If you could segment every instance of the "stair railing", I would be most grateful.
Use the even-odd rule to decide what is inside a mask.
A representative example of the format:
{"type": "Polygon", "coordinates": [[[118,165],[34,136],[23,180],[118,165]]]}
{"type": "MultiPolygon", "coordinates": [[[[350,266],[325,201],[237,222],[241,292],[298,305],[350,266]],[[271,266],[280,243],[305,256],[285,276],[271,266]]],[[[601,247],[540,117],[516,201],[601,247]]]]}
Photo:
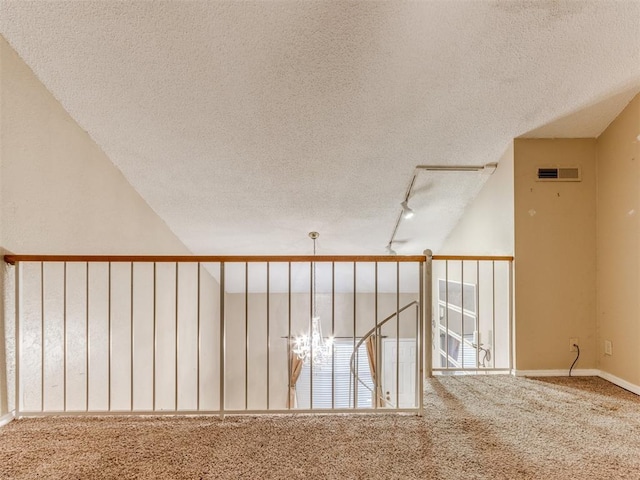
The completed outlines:
{"type": "MultiPolygon", "coordinates": [[[[376,366],[376,378],[373,379],[374,383],[374,389],[371,389],[358,375],[355,365],[355,357],[361,345],[372,335],[376,335],[380,339],[379,331],[381,327],[404,311],[414,306],[419,313],[419,301],[412,301],[387,317],[381,321],[364,335],[356,344],[350,358],[350,372],[354,379],[354,383],[361,385],[366,388],[369,392],[373,394],[375,401],[374,406],[381,402],[383,406],[389,406],[394,409],[396,405],[379,393],[381,365],[376,366]]],[[[376,341],[376,353],[379,348],[376,341]]],[[[396,377],[396,383],[399,381],[396,377]]]]}

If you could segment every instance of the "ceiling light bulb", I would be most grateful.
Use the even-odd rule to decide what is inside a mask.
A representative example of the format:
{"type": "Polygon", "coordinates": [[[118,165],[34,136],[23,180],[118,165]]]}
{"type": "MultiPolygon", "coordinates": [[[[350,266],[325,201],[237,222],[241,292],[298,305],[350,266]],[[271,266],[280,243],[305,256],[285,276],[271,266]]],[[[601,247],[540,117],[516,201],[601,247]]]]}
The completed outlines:
{"type": "Polygon", "coordinates": [[[405,219],[409,219],[413,217],[414,215],[414,211],[408,206],[408,202],[406,199],[405,201],[401,203],[401,204],[403,211],[403,216],[405,219]]]}

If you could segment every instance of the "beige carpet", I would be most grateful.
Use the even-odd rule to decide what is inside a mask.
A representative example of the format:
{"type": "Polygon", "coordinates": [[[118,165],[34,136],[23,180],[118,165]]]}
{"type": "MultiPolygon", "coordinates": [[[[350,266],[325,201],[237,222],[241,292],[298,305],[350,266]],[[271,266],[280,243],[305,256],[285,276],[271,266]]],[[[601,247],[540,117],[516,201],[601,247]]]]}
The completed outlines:
{"type": "Polygon", "coordinates": [[[182,418],[60,418],[16,420],[0,430],[0,479],[129,479],[299,478],[372,479],[640,479],[640,397],[597,378],[518,379],[507,376],[455,377],[436,378],[427,384],[425,416],[295,416],[232,417],[221,421],[214,417],[182,418]]]}

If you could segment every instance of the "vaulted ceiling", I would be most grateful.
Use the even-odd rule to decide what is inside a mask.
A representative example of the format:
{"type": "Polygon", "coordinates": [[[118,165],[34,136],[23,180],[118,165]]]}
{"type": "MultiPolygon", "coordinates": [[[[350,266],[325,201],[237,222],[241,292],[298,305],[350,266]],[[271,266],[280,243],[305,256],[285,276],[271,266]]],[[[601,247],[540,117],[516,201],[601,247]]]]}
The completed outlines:
{"type": "MultiPolygon", "coordinates": [[[[640,1],[503,1],[343,2],[293,1],[259,2],[105,1],[61,2],[1,0],[0,31],[76,121],[85,129],[149,204],[195,254],[310,253],[311,245],[306,232],[320,230],[319,253],[384,253],[415,165],[479,165],[498,161],[512,139],[528,132],[579,137],[598,135],[640,87],[640,1]]],[[[488,176],[456,173],[451,175],[420,174],[411,203],[418,215],[400,225],[398,253],[416,253],[428,248],[437,249],[488,176]]]]}

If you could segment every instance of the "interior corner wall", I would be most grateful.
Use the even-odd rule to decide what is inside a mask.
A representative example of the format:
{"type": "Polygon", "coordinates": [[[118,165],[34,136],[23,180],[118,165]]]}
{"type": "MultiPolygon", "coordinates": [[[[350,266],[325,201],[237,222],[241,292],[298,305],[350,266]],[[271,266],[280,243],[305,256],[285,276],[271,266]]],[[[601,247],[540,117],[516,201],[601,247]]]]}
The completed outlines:
{"type": "Polygon", "coordinates": [[[592,369],[596,367],[596,171],[596,139],[516,139],[514,143],[515,291],[515,350],[517,370],[568,370],[576,355],[570,351],[569,338],[579,338],[580,358],[575,368],[592,369]],[[582,178],[581,182],[537,182],[536,168],[545,166],[580,167],[582,178]]]}
{"type": "Polygon", "coordinates": [[[2,247],[15,253],[98,254],[116,253],[125,254],[183,254],[189,251],[147,204],[85,131],[80,128],[5,40],[0,37],[0,55],[2,59],[0,102],[1,108],[0,131],[2,247]]]}
{"type": "Polygon", "coordinates": [[[598,180],[597,207],[598,222],[597,227],[597,355],[600,371],[640,387],[640,267],[640,93],[632,101],[597,139],[598,180]],[[612,355],[605,355],[604,340],[612,341],[612,355]]]}
{"type": "Polygon", "coordinates": [[[513,255],[514,249],[514,206],[513,183],[513,145],[512,142],[499,161],[497,169],[487,181],[478,195],[466,209],[461,219],[449,235],[437,254],[494,255],[513,255]]]}
{"type": "MultiPolygon", "coordinates": [[[[140,196],[85,131],[80,128],[5,40],[0,36],[0,247],[15,253],[30,254],[188,254],[188,250],[140,196]]],[[[5,382],[0,382],[0,396],[6,400],[5,382]]],[[[6,413],[7,403],[2,401],[0,415],[6,413]]],[[[10,363],[11,345],[7,344],[7,363],[10,363]]],[[[11,384],[12,368],[9,364],[7,375],[11,384]]],[[[4,367],[5,359],[1,358],[0,368],[4,367]]]]}

